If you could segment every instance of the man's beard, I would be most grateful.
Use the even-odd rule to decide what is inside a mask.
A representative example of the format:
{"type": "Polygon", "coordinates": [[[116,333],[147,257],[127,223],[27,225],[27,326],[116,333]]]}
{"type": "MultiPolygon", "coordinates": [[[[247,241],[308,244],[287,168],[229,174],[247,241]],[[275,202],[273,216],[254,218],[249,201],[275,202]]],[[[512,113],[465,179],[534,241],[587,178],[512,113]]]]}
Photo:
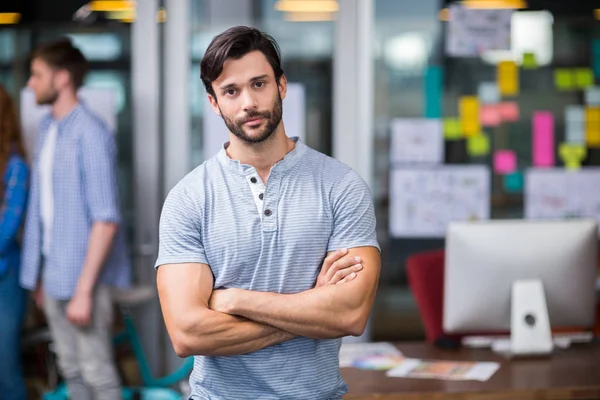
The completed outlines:
{"type": "Polygon", "coordinates": [[[58,99],[59,95],[57,91],[53,89],[50,90],[50,91],[43,96],[35,100],[38,105],[53,105],[56,101],[58,99]]]}
{"type": "Polygon", "coordinates": [[[270,111],[261,112],[255,111],[247,112],[245,117],[234,121],[233,119],[228,118],[221,114],[224,121],[229,131],[235,135],[239,139],[247,144],[254,144],[263,142],[271,137],[280,123],[282,118],[282,100],[278,92],[274,108],[270,111]],[[265,126],[257,136],[249,136],[244,129],[244,123],[258,117],[263,117],[267,122],[265,126]]]}

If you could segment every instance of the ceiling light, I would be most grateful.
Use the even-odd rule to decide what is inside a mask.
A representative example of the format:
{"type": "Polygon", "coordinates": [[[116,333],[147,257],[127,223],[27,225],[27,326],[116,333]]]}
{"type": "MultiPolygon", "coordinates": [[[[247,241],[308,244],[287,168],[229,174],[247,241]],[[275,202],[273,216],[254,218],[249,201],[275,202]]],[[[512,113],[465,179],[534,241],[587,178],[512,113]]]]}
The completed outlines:
{"type": "Polygon", "coordinates": [[[286,12],[284,15],[284,20],[291,22],[314,22],[331,21],[335,20],[335,13],[329,12],[286,12]]]}
{"type": "Polygon", "coordinates": [[[326,13],[337,12],[339,9],[339,3],[335,0],[280,0],[275,3],[274,8],[279,11],[288,12],[319,12],[326,13]]]}
{"type": "Polygon", "coordinates": [[[21,18],[21,14],[17,13],[0,13],[0,24],[17,24],[21,18]]]}
{"type": "Polygon", "coordinates": [[[527,7],[527,4],[525,0],[462,0],[461,4],[466,8],[481,9],[522,9],[527,7]]]}
{"type": "Polygon", "coordinates": [[[90,10],[98,12],[121,12],[134,10],[136,6],[135,1],[127,0],[96,0],[89,3],[90,10]]]}

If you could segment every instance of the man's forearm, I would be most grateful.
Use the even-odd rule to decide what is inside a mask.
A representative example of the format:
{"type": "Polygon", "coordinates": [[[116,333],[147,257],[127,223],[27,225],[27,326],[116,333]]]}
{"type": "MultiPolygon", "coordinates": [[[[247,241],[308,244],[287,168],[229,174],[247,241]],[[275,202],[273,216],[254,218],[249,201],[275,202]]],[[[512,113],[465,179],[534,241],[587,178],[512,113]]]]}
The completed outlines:
{"type": "Polygon", "coordinates": [[[198,322],[191,321],[179,336],[172,341],[178,356],[202,355],[207,356],[230,356],[253,352],[269,346],[293,339],[295,335],[275,327],[248,320],[242,317],[234,316],[210,310],[202,310],[197,316],[192,318],[198,322]]]}
{"type": "Polygon", "coordinates": [[[370,309],[370,304],[365,308],[362,302],[372,303],[372,298],[349,298],[341,289],[341,285],[318,288],[295,294],[285,295],[265,292],[243,291],[238,292],[239,296],[230,313],[237,315],[291,332],[297,335],[320,339],[334,338],[349,335],[360,335],[364,328],[361,321],[365,320],[364,309],[370,309]]]}
{"type": "Polygon", "coordinates": [[[84,266],[77,285],[76,293],[83,294],[88,294],[92,293],[96,284],[98,278],[110,251],[118,229],[117,225],[113,223],[101,222],[94,222],[92,226],[88,244],[88,248],[85,261],[84,266]]]}

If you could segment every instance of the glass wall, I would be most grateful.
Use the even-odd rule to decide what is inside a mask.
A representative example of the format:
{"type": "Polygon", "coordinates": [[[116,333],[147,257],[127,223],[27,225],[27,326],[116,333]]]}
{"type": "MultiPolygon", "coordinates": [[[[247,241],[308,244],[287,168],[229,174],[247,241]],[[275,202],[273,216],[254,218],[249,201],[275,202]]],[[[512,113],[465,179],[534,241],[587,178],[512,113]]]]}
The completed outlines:
{"type": "MultiPolygon", "coordinates": [[[[466,139],[445,141],[444,164],[486,165],[493,171],[493,150],[509,149],[515,152],[517,160],[517,171],[521,173],[532,165],[532,115],[537,110],[550,111],[554,116],[556,145],[565,140],[565,108],[569,105],[585,103],[583,90],[559,90],[555,81],[557,69],[591,68],[592,62],[592,41],[600,39],[600,27],[590,7],[581,10],[561,6],[555,2],[539,2],[543,6],[535,10],[520,10],[512,18],[512,54],[486,53],[479,57],[463,58],[446,56],[444,45],[447,33],[447,15],[439,12],[451,2],[442,0],[375,0],[375,52],[374,56],[375,102],[375,175],[374,191],[383,255],[382,273],[373,327],[373,338],[378,339],[406,339],[421,335],[420,319],[408,287],[405,262],[408,256],[422,251],[444,249],[443,238],[391,238],[389,232],[390,172],[390,123],[395,118],[425,118],[424,78],[427,67],[439,66],[443,74],[443,94],[442,117],[458,117],[461,96],[477,96],[480,82],[497,81],[497,61],[514,57],[519,65],[524,51],[535,51],[537,64],[533,69],[519,68],[520,89],[518,95],[507,100],[516,102],[519,114],[516,120],[500,124],[496,127],[484,127],[483,131],[490,139],[490,151],[482,156],[469,155],[466,139]]],[[[490,211],[493,219],[523,217],[523,192],[507,190],[501,175],[492,173],[490,211]]],[[[589,148],[584,165],[599,165],[598,149],[589,148]]],[[[557,166],[563,165],[557,152],[557,166]]]]}
{"type": "Polygon", "coordinates": [[[191,75],[190,89],[192,150],[191,159],[192,166],[199,165],[205,159],[203,138],[215,132],[204,132],[205,112],[214,112],[206,107],[206,94],[200,78],[200,62],[209,43],[214,36],[231,26],[240,24],[251,25],[269,33],[278,43],[281,49],[283,68],[290,83],[298,83],[303,85],[306,111],[305,130],[305,140],[308,145],[327,154],[331,154],[332,116],[332,67],[334,32],[334,20],[316,21],[294,21],[286,20],[285,14],[275,9],[276,0],[217,1],[205,0],[190,0],[192,5],[190,41],[191,75]]]}

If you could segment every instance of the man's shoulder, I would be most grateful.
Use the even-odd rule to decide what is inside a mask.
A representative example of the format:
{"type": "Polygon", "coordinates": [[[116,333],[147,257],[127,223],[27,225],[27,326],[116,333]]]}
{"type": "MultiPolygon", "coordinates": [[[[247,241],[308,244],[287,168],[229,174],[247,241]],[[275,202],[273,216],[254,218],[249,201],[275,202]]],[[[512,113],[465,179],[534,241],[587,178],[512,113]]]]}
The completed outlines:
{"type": "Polygon", "coordinates": [[[182,178],[171,190],[171,196],[179,196],[184,195],[188,197],[200,198],[214,180],[220,181],[219,177],[222,173],[215,158],[211,158],[196,167],[182,178]]]}
{"type": "Polygon", "coordinates": [[[313,171],[313,174],[320,174],[325,182],[329,184],[334,184],[350,174],[355,174],[352,168],[340,161],[332,157],[311,148],[307,148],[306,155],[303,164],[304,168],[307,168],[313,171]]]}

